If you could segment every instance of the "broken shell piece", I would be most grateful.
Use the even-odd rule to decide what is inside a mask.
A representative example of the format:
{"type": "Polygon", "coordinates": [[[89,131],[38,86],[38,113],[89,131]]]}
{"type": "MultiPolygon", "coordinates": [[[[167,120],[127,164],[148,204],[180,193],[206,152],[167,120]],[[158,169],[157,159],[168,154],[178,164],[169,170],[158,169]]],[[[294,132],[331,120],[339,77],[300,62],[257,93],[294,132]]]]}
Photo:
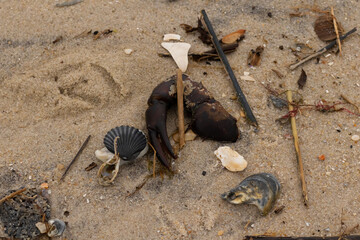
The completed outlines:
{"type": "MultiPolygon", "coordinates": [[[[330,14],[326,14],[318,17],[315,22],[314,27],[315,32],[319,38],[320,39],[323,41],[331,41],[337,38],[336,33],[334,27],[333,18],[330,14]]],[[[339,23],[337,22],[339,34],[341,36],[343,32],[343,29],[339,23]]]]}
{"type": "Polygon", "coordinates": [[[136,128],[128,126],[122,126],[111,129],[106,135],[104,139],[104,144],[110,152],[115,153],[114,146],[116,142],[117,153],[122,160],[129,161],[142,157],[146,153],[148,149],[147,139],[145,134],[140,130],[136,128]]]}
{"type": "Polygon", "coordinates": [[[240,76],[240,78],[241,80],[255,82],[255,79],[252,77],[248,75],[243,75],[245,76],[240,76]]]}
{"type": "Polygon", "coordinates": [[[260,211],[262,215],[267,215],[270,211],[274,205],[279,195],[280,191],[280,184],[278,180],[271,174],[267,173],[260,173],[258,174],[252,175],[246,178],[236,187],[225,193],[221,195],[221,198],[233,204],[240,204],[244,203],[249,204],[256,205],[260,211]]]}
{"type": "Polygon", "coordinates": [[[42,222],[37,222],[35,225],[42,234],[47,232],[46,224],[42,222]]]}
{"type": "Polygon", "coordinates": [[[240,30],[233,32],[223,37],[221,40],[222,43],[229,44],[234,43],[240,40],[244,35],[246,31],[247,30],[241,29],[240,30]]]}
{"type": "Polygon", "coordinates": [[[191,46],[189,43],[178,42],[176,43],[168,42],[164,42],[160,45],[164,48],[170,53],[177,65],[182,71],[182,72],[186,72],[186,71],[188,64],[188,53],[191,46]]]}
{"type": "Polygon", "coordinates": [[[50,229],[47,234],[48,234],[49,237],[54,237],[61,236],[64,231],[66,227],[65,223],[62,221],[58,219],[52,219],[48,221],[49,225],[50,225],[50,229]]]}
{"type": "Polygon", "coordinates": [[[172,41],[170,40],[180,41],[181,37],[180,35],[176,34],[165,34],[163,38],[163,41],[172,41]]]}
{"type": "Polygon", "coordinates": [[[125,54],[130,55],[132,54],[134,50],[132,49],[124,49],[125,54]]]}
{"type": "Polygon", "coordinates": [[[221,161],[223,166],[230,171],[234,172],[239,171],[243,171],[247,166],[247,161],[238,153],[227,146],[223,146],[225,147],[219,147],[214,153],[221,161]]]}
{"type": "Polygon", "coordinates": [[[110,152],[106,147],[103,148],[99,150],[96,150],[95,153],[96,158],[103,162],[104,162],[114,157],[114,153],[110,152]]]}

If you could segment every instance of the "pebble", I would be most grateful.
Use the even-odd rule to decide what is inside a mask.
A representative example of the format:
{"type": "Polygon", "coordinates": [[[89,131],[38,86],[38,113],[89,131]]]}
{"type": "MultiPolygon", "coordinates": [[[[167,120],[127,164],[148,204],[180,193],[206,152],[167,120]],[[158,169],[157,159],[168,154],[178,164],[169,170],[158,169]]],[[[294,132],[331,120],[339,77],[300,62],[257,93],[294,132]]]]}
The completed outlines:
{"type": "Polygon", "coordinates": [[[124,49],[125,54],[129,55],[132,54],[133,50],[134,49],[124,49]]]}
{"type": "Polygon", "coordinates": [[[225,233],[223,232],[225,231],[221,230],[219,231],[218,232],[218,236],[221,236],[225,233]]]}
{"type": "Polygon", "coordinates": [[[356,142],[360,140],[360,136],[358,135],[353,135],[351,138],[352,140],[356,142]]]}
{"type": "Polygon", "coordinates": [[[305,223],[308,228],[310,225],[310,223],[306,222],[305,223]]]}

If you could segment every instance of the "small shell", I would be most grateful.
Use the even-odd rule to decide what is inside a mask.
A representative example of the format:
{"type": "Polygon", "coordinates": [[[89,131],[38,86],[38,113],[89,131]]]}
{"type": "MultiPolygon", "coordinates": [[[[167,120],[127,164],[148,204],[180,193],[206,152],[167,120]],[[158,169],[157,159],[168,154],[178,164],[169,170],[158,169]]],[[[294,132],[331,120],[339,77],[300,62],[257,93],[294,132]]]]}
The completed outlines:
{"type": "Polygon", "coordinates": [[[147,152],[148,148],[147,140],[145,134],[140,130],[133,127],[127,126],[122,126],[111,129],[106,135],[104,139],[104,143],[106,147],[111,153],[115,153],[114,148],[114,141],[117,137],[116,146],[117,144],[117,152],[122,160],[129,161],[136,159],[141,157],[147,152]]]}
{"type": "Polygon", "coordinates": [[[49,225],[50,225],[50,229],[47,234],[48,234],[49,237],[54,237],[61,236],[64,231],[66,227],[65,223],[62,221],[58,219],[52,219],[48,221],[49,225]]]}
{"type": "Polygon", "coordinates": [[[227,146],[222,146],[224,147],[219,147],[214,153],[221,161],[223,166],[230,171],[236,172],[237,171],[243,171],[247,166],[247,161],[238,153],[227,146]]]}
{"type": "Polygon", "coordinates": [[[96,150],[95,153],[96,158],[103,162],[104,162],[112,158],[113,158],[114,154],[115,153],[110,152],[106,147],[103,148],[99,150],[96,150]]]}
{"type": "Polygon", "coordinates": [[[222,43],[229,44],[234,43],[240,40],[243,35],[244,37],[244,35],[246,31],[247,30],[241,29],[240,30],[233,32],[223,37],[221,40],[222,43]]]}
{"type": "Polygon", "coordinates": [[[170,40],[180,41],[181,37],[180,35],[176,34],[164,34],[163,41],[172,41],[170,40]]]}
{"type": "Polygon", "coordinates": [[[227,201],[234,204],[241,204],[243,203],[256,205],[260,211],[262,215],[268,214],[274,205],[277,198],[278,198],[280,191],[280,184],[278,180],[271,174],[267,173],[261,173],[253,175],[246,178],[236,187],[225,193],[220,196],[227,201]]]}

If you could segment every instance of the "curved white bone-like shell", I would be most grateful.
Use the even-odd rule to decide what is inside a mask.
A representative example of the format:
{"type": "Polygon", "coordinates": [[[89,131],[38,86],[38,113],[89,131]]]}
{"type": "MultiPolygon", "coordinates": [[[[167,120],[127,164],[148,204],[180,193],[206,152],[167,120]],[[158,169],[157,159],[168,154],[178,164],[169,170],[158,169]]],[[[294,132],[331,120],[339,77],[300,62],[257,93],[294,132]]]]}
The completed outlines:
{"type": "Polygon", "coordinates": [[[188,52],[191,46],[189,43],[179,42],[174,42],[176,43],[170,42],[164,42],[160,44],[162,45],[161,46],[167,50],[168,50],[171,55],[179,68],[183,71],[181,72],[186,72],[186,71],[188,64],[188,52]]]}
{"type": "Polygon", "coordinates": [[[170,41],[172,40],[179,41],[181,40],[181,36],[177,34],[164,34],[163,41],[170,41]]]}
{"type": "Polygon", "coordinates": [[[105,162],[110,159],[113,158],[114,154],[115,153],[111,153],[106,147],[103,148],[99,150],[96,150],[95,153],[96,158],[100,160],[101,161],[105,162]]]}
{"type": "Polygon", "coordinates": [[[224,147],[219,147],[214,153],[221,161],[223,166],[230,171],[236,172],[237,171],[243,171],[247,166],[247,161],[238,153],[227,146],[222,146],[224,147]]]}

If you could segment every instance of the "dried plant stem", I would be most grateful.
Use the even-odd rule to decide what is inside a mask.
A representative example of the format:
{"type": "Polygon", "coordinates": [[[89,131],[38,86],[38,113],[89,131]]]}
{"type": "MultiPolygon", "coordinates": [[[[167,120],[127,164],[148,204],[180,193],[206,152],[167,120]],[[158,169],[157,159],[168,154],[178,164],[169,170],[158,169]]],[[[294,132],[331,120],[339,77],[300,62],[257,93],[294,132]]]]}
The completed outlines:
{"type": "Polygon", "coordinates": [[[334,10],[332,6],[331,9],[331,13],[333,21],[335,31],[337,38],[337,42],[339,49],[340,57],[342,53],[341,42],[339,36],[338,28],[336,19],[334,14],[334,10]]]}
{"type": "MultiPolygon", "coordinates": [[[[294,70],[295,69],[299,66],[312,59],[324,53],[330,49],[336,44],[337,40],[333,40],[335,41],[330,42],[330,44],[329,44],[323,48],[322,48],[313,54],[310,55],[301,60],[300,61],[289,66],[290,70],[294,70]]],[[[348,32],[340,37],[340,40],[343,40],[351,34],[357,31],[357,28],[354,28],[348,32]]]]}
{"type": "Polygon", "coordinates": [[[70,163],[66,169],[60,180],[61,181],[63,180],[70,168],[76,160],[80,155],[83,150],[86,146],[90,139],[91,135],[89,135],[79,150],[76,155],[70,163]]]}
{"type": "Polygon", "coordinates": [[[153,149],[154,153],[153,158],[153,178],[155,178],[156,174],[155,176],[156,164],[156,153],[157,153],[155,149],[150,142],[148,142],[149,146],[153,149]]]}
{"type": "MultiPolygon", "coordinates": [[[[302,187],[302,193],[304,200],[305,207],[306,206],[308,206],[308,197],[306,184],[305,180],[303,164],[300,151],[298,136],[296,125],[295,116],[291,116],[290,120],[291,122],[292,131],[294,140],[295,149],[299,167],[301,183],[302,187]]],[[[292,94],[291,90],[288,90],[286,93],[288,102],[289,102],[288,106],[289,108],[289,112],[291,112],[295,109],[294,108],[292,104],[292,94]]]]}
{"type": "Polygon", "coordinates": [[[184,103],[183,96],[184,89],[183,84],[182,72],[179,68],[177,71],[177,96],[178,114],[179,134],[179,149],[182,149],[185,144],[185,136],[184,117],[184,106],[183,101],[184,103]]]}
{"type": "Polygon", "coordinates": [[[27,188],[23,188],[23,189],[18,190],[6,196],[0,200],[0,204],[1,204],[7,200],[12,198],[17,195],[27,190],[25,189],[27,188]]]}
{"type": "Polygon", "coordinates": [[[347,102],[352,105],[357,109],[358,113],[360,113],[360,107],[358,106],[354,103],[347,97],[345,95],[341,94],[341,97],[347,102]]]}

